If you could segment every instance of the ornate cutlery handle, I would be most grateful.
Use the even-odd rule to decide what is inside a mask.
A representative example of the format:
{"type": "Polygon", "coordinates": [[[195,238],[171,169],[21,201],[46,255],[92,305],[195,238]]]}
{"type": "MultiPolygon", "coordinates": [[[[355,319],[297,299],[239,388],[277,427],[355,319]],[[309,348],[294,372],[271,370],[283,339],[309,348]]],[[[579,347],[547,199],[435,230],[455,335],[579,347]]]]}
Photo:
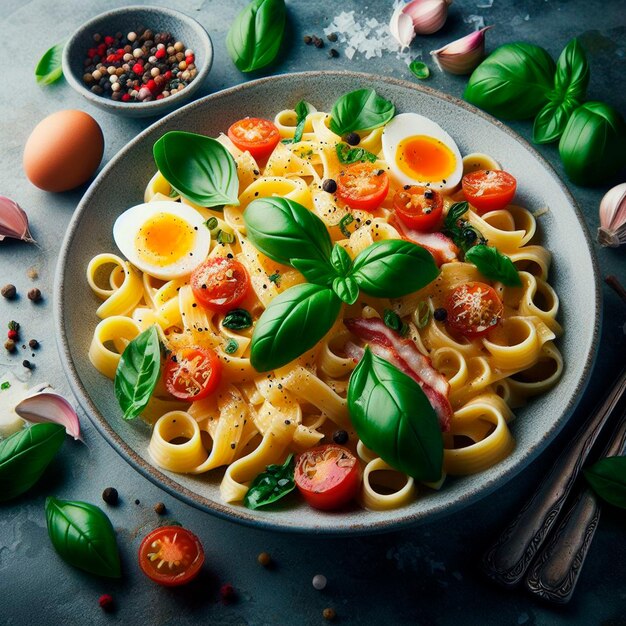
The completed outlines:
{"type": "Polygon", "coordinates": [[[604,401],[588,419],[569,445],[561,454],[539,488],[484,556],[483,565],[489,577],[506,586],[513,586],[519,583],[553,525],[589,452],[610,415],[626,390],[626,370],[621,373],[616,383],[604,401]]]}
{"type": "MultiPolygon", "coordinates": [[[[600,505],[592,491],[587,488],[582,490],[545,547],[531,566],[526,582],[528,589],[533,593],[545,599],[561,604],[568,603],[573,594],[589,548],[593,539],[600,515],[600,505]]],[[[615,456],[623,454],[626,448],[626,412],[608,447],[603,456],[615,456]]]]}

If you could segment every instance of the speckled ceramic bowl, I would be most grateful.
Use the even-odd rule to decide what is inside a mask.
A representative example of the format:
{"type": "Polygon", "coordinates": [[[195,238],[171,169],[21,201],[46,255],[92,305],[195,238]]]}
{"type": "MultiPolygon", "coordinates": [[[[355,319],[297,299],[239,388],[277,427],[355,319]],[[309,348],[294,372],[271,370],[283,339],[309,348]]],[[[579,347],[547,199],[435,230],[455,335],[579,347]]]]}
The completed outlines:
{"type": "Polygon", "coordinates": [[[533,148],[503,124],[459,100],[427,88],[399,80],[355,73],[319,72],[276,76],[251,82],[206,97],[157,122],[133,140],[105,167],[86,193],[71,222],[61,253],[56,277],[55,312],[62,360],[76,395],[90,419],[121,456],[151,480],[175,496],[206,511],[231,520],[276,530],[328,533],[353,533],[389,530],[448,514],[485,496],[524,469],[546,446],[566,424],[586,385],[596,352],[601,314],[601,305],[598,273],[586,227],[571,195],[546,161],[533,148]],[[375,87],[380,94],[394,102],[400,112],[419,112],[439,122],[456,140],[462,153],[481,151],[493,156],[518,179],[518,202],[532,209],[550,207],[538,222],[542,242],[554,254],[550,279],[561,299],[561,318],[566,334],[558,341],[565,361],[564,375],[553,390],[521,409],[511,427],[517,443],[514,453],[493,468],[477,475],[447,480],[441,491],[426,493],[410,505],[396,510],[375,512],[362,510],[333,514],[316,511],[293,498],[278,511],[254,510],[222,503],[219,497],[220,472],[202,476],[180,475],[158,470],[148,457],[149,427],[140,420],[124,422],[114,396],[112,383],[93,368],[87,355],[94,328],[98,321],[95,312],[99,303],[88,287],[85,275],[88,262],[97,253],[117,250],[112,238],[113,221],[125,209],[143,201],[144,188],[155,170],[151,145],[167,130],[185,130],[215,136],[239,118],[252,114],[272,118],[277,111],[305,98],[321,110],[329,110],[334,100],[346,92],[366,86],[375,87]]]}
{"type": "Polygon", "coordinates": [[[213,48],[211,40],[205,29],[194,19],[178,11],[162,7],[142,6],[131,6],[109,11],[94,18],[81,26],[71,37],[64,48],[62,62],[64,75],[70,85],[94,105],[108,112],[129,117],[142,117],[164,115],[188,100],[198,90],[210,71],[213,59],[213,48]],[[149,102],[118,102],[106,97],[94,94],[82,81],[84,62],[88,49],[93,47],[93,34],[98,33],[105,35],[120,32],[126,33],[137,29],[142,26],[155,32],[169,32],[194,52],[198,73],[192,82],[183,90],[166,98],[149,102]]]}

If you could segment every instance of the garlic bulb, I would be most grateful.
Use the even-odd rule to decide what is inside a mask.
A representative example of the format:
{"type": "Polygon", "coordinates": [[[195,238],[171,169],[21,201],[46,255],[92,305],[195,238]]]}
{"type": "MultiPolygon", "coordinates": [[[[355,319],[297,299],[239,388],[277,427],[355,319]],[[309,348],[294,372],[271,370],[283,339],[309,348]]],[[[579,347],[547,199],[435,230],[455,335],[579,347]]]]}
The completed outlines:
{"type": "Polygon", "coordinates": [[[485,41],[485,33],[493,26],[487,26],[483,28],[448,44],[439,49],[430,52],[440,70],[459,75],[463,75],[471,73],[480,63],[484,59],[485,41]]]}
{"type": "Polygon", "coordinates": [[[411,17],[415,33],[422,35],[433,34],[442,28],[446,21],[448,13],[448,8],[453,0],[414,0],[403,7],[403,12],[411,17]]]}
{"type": "Polygon", "coordinates": [[[29,230],[29,225],[27,216],[23,209],[14,201],[4,196],[0,196],[0,242],[6,237],[19,239],[31,243],[35,243],[29,230]]]}
{"type": "Polygon", "coordinates": [[[617,247],[626,242],[626,183],[622,183],[614,187],[605,194],[600,203],[599,215],[600,217],[600,224],[597,235],[598,242],[605,247],[617,247]]]}

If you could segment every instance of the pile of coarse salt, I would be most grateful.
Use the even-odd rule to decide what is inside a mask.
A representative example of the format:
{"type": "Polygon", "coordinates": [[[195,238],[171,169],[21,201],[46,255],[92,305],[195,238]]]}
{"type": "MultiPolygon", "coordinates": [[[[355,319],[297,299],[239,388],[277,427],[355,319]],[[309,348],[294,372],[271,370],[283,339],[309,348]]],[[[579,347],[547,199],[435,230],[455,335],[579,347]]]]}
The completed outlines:
{"type": "MultiPolygon", "coordinates": [[[[395,53],[397,58],[403,60],[408,64],[417,57],[421,57],[421,50],[402,50],[400,45],[391,34],[388,23],[383,23],[372,17],[355,18],[355,11],[343,12],[336,16],[328,27],[323,30],[326,35],[334,33],[338,36],[338,42],[345,45],[344,55],[350,60],[358,53],[364,55],[366,59],[381,57],[383,53],[395,53]]],[[[390,7],[391,11],[396,7],[390,7]]]]}

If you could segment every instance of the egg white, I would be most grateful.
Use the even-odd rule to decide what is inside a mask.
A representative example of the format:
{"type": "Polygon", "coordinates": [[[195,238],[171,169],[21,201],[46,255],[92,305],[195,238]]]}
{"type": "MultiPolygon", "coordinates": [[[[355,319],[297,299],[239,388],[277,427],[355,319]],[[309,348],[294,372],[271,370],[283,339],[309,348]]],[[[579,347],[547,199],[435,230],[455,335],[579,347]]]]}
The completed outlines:
{"type": "Polygon", "coordinates": [[[463,166],[461,154],[456,144],[449,134],[435,122],[424,116],[414,113],[405,113],[395,116],[385,127],[382,136],[382,144],[384,157],[397,182],[403,185],[410,185],[430,183],[430,187],[443,191],[449,191],[455,188],[460,182],[463,172],[463,166]],[[401,170],[397,164],[396,157],[399,144],[403,139],[417,135],[424,135],[440,141],[448,147],[454,155],[455,163],[455,170],[444,179],[434,180],[428,180],[413,178],[401,170]]]}
{"type": "Polygon", "coordinates": [[[155,201],[137,205],[127,210],[118,217],[113,228],[113,236],[116,244],[128,261],[140,270],[151,276],[163,280],[170,280],[188,275],[205,260],[209,251],[211,239],[210,233],[201,214],[190,206],[178,202],[166,201],[155,201]],[[151,264],[139,256],[135,242],[138,232],[147,221],[159,213],[171,214],[183,221],[194,231],[194,240],[190,253],[163,266],[151,264]]]}

